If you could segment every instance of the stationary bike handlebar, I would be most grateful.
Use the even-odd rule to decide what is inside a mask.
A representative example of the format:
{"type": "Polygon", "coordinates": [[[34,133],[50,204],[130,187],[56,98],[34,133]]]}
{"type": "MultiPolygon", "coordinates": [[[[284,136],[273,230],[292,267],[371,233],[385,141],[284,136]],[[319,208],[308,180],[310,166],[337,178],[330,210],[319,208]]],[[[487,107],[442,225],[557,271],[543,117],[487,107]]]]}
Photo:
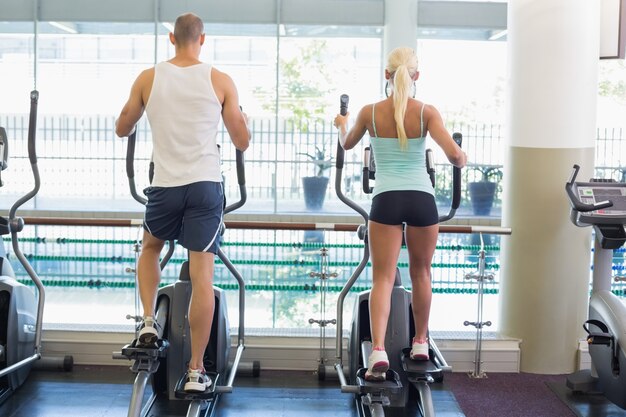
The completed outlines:
{"type": "Polygon", "coordinates": [[[574,189],[575,187],[575,181],[577,176],[580,169],[579,165],[575,164],[571,175],[565,187],[572,209],[578,212],[590,212],[614,206],[613,205],[613,201],[607,200],[592,204],[589,204],[581,202],[574,189]]]}

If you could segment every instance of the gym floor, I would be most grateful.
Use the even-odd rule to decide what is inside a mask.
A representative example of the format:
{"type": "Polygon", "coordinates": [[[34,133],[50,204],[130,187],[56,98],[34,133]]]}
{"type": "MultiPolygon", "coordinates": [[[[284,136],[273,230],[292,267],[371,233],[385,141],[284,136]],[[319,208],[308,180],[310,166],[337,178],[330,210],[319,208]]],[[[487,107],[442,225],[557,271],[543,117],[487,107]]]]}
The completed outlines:
{"type": "MultiPolygon", "coordinates": [[[[568,416],[593,417],[626,417],[626,411],[613,406],[600,396],[573,396],[565,387],[565,376],[553,375],[513,374],[490,374],[486,379],[473,379],[462,373],[453,373],[445,375],[444,384],[432,384],[433,400],[438,417],[564,417],[568,416]]],[[[126,417],[134,376],[127,367],[109,366],[75,366],[72,372],[58,372],[39,370],[32,371],[26,383],[0,407],[0,417],[71,417],[75,416],[104,417],[126,417]]],[[[243,377],[237,379],[233,393],[222,396],[217,406],[217,415],[221,417],[354,417],[358,415],[351,395],[340,393],[337,380],[319,381],[311,371],[262,371],[259,378],[243,377]]],[[[159,417],[180,416],[185,415],[186,407],[162,408],[157,409],[159,417]]],[[[401,415],[419,416],[416,409],[406,409],[401,415]]]]}
{"type": "MultiPolygon", "coordinates": [[[[75,366],[72,372],[33,371],[24,385],[0,407],[0,415],[4,417],[36,417],[105,416],[109,417],[126,416],[134,375],[125,367],[75,366]]],[[[222,395],[217,406],[217,415],[224,417],[296,417],[300,416],[333,417],[353,417],[357,414],[350,394],[341,394],[336,380],[318,381],[313,372],[262,371],[259,378],[245,377],[237,378],[233,394],[222,395]]],[[[441,386],[433,388],[433,397],[439,417],[464,417],[450,391],[441,386]]],[[[185,408],[172,411],[159,408],[159,416],[185,415],[185,408]]]]}

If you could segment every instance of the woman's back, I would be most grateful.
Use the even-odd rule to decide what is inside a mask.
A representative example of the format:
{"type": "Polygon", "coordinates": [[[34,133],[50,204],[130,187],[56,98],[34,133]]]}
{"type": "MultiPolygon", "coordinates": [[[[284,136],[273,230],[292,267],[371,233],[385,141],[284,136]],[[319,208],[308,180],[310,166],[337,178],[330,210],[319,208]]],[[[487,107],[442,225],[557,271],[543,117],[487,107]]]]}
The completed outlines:
{"type": "MultiPolygon", "coordinates": [[[[371,120],[366,124],[370,136],[375,136],[389,138],[398,138],[396,127],[396,123],[394,119],[394,109],[392,99],[387,99],[370,105],[374,108],[374,116],[375,120],[371,120]],[[376,134],[374,131],[374,124],[376,129],[376,134]]],[[[408,138],[420,138],[426,136],[427,128],[427,124],[422,121],[426,112],[426,105],[418,100],[409,99],[407,105],[404,121],[405,130],[408,138]]]]}
{"type": "Polygon", "coordinates": [[[372,105],[371,136],[370,140],[376,163],[377,176],[374,191],[374,196],[387,191],[421,191],[434,194],[433,188],[426,170],[425,151],[425,138],[420,135],[425,130],[422,123],[424,104],[411,99],[412,103],[407,110],[405,121],[405,129],[408,135],[414,132],[415,136],[409,136],[406,146],[402,146],[395,131],[395,123],[393,119],[393,105],[388,105],[389,101],[384,101],[372,105]]]}

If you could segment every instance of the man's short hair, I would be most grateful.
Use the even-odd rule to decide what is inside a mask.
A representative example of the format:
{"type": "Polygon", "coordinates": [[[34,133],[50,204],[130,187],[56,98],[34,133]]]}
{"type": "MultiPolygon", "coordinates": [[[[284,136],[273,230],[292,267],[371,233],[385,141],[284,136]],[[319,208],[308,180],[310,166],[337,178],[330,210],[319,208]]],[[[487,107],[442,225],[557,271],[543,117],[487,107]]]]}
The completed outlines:
{"type": "Polygon", "coordinates": [[[174,29],[174,35],[176,42],[179,46],[184,46],[196,41],[201,36],[204,31],[203,22],[198,16],[192,13],[187,13],[177,17],[174,29]]]}

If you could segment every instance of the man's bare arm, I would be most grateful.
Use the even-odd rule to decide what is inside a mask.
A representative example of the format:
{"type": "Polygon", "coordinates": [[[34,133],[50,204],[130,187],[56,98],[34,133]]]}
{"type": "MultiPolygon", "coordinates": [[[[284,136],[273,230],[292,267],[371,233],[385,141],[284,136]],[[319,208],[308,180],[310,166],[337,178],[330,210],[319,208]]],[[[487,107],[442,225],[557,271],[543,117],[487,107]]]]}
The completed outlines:
{"type": "Polygon", "coordinates": [[[118,137],[125,137],[130,135],[134,130],[135,126],[143,114],[145,105],[143,98],[143,92],[144,86],[149,75],[147,71],[143,71],[138,77],[131,88],[130,95],[119,116],[116,120],[115,130],[118,137]]]}
{"type": "Polygon", "coordinates": [[[215,79],[219,85],[219,87],[223,93],[222,114],[224,124],[235,147],[239,150],[244,151],[248,148],[251,135],[247,123],[247,118],[240,108],[239,102],[238,93],[233,81],[227,74],[215,70],[215,79]]]}

